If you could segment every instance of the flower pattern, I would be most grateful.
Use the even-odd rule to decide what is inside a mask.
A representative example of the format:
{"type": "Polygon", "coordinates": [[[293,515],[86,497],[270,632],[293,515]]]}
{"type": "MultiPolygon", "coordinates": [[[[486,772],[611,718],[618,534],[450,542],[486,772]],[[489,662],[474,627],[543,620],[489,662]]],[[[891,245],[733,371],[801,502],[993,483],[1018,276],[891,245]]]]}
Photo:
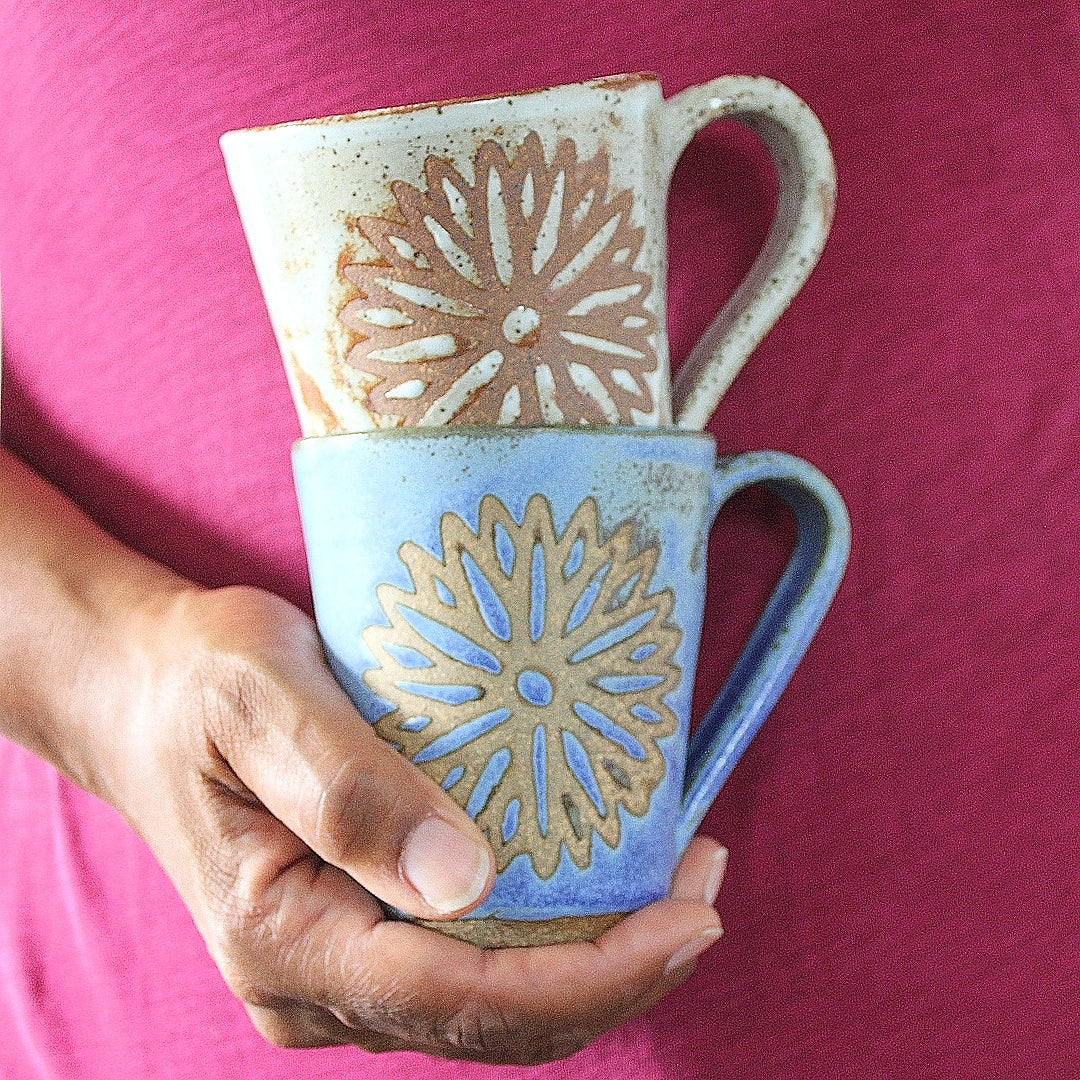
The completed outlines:
{"type": "Polygon", "coordinates": [[[409,541],[399,549],[415,591],[382,584],[377,595],[389,625],[370,626],[362,634],[378,665],[364,673],[365,682],[391,709],[376,722],[376,730],[443,786],[484,830],[502,871],[517,854],[528,854],[539,877],[549,878],[558,867],[563,845],[578,867],[589,866],[594,832],[613,848],[620,838],[619,809],[643,817],[666,766],[657,740],[678,730],[676,716],[663,698],[680,682],[681,672],[673,660],[682,632],[669,622],[674,605],[671,589],[648,591],[659,553],[656,546],[633,552],[633,524],[626,522],[600,543],[595,501],[586,498],[558,536],[547,498],[533,495],[519,525],[498,498],[488,494],[481,502],[476,533],[457,515],[446,512],[441,521],[442,559],[409,541]]]}
{"type": "Polygon", "coordinates": [[[548,165],[539,136],[531,131],[511,159],[495,141],[484,141],[472,160],[473,184],[446,159],[430,155],[425,162],[426,191],[399,180],[390,185],[403,221],[371,216],[355,218],[355,226],[379,253],[377,263],[359,263],[343,254],[340,270],[352,291],[339,316],[353,335],[346,362],[360,373],[371,411],[405,425],[477,424],[628,424],[654,409],[649,382],[659,363],[650,340],[657,322],[643,304],[651,289],[650,275],[633,270],[645,232],[631,223],[632,192],[610,193],[606,151],[580,163],[573,140],[561,139],[548,165]]]}

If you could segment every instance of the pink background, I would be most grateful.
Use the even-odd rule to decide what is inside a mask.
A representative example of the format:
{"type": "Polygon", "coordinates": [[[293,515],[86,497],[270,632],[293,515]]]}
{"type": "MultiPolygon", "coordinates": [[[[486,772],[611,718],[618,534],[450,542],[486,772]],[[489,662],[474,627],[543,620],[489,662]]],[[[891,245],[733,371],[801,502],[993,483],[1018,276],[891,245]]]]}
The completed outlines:
{"type": "MultiPolygon", "coordinates": [[[[442,1077],[917,1078],[1074,1077],[1080,1041],[1080,727],[1078,484],[1080,480],[1080,13],[1073,2],[960,1],[939,10],[908,0],[621,3],[476,2],[458,12],[428,4],[179,0],[128,5],[0,0],[0,244],[5,324],[3,439],[120,537],[206,583],[251,581],[306,604],[306,575],[287,459],[297,424],[215,140],[227,128],[407,102],[515,90],[623,71],[656,70],[668,94],[721,73],[765,73],[790,85],[816,109],[833,141],[841,190],[833,238],[808,286],[738,379],[710,425],[723,451],[770,447],[806,456],[835,480],[851,507],[853,560],[831,615],[779,705],[703,826],[731,847],[731,870],[719,902],[727,933],[684,987],[638,1022],[606,1037],[572,1061],[531,1070],[428,1063],[412,1054],[373,1059],[354,1051],[288,1052],[265,1048],[225,989],[166,879],[118,816],[9,744],[0,744],[0,1072],[2,1077],[442,1077]]],[[[719,124],[699,137],[680,163],[672,193],[670,319],[674,359],[682,358],[751,261],[769,223],[774,180],[753,138],[719,124]]],[[[748,496],[724,513],[716,541],[698,700],[704,706],[784,557],[788,526],[772,503],[748,496]]]]}

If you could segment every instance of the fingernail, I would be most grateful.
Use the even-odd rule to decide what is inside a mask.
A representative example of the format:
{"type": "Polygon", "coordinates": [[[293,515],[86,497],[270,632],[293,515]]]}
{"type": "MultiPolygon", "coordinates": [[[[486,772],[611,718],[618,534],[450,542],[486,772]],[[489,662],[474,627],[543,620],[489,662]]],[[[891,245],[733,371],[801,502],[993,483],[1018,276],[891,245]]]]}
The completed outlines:
{"type": "Polygon", "coordinates": [[[722,927],[718,926],[703,931],[694,939],[683,946],[670,958],[665,968],[665,975],[685,966],[695,959],[722,935],[722,927]]]}
{"type": "Polygon", "coordinates": [[[400,862],[401,872],[429,906],[442,913],[448,913],[468,907],[480,897],[490,874],[490,854],[486,846],[469,837],[439,817],[433,815],[423,820],[406,839],[400,862]]]}
{"type": "Polygon", "coordinates": [[[720,847],[713,856],[711,866],[705,885],[703,898],[705,903],[711,906],[715,904],[728,865],[729,852],[726,847],[720,847]]]}

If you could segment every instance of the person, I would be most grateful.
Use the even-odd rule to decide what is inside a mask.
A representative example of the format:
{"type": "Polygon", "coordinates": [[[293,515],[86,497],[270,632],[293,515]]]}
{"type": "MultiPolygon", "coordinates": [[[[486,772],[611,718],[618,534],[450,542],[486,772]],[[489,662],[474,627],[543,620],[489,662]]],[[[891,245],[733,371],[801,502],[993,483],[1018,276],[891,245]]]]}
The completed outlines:
{"type": "MultiPolygon", "coordinates": [[[[1080,799],[1077,528],[1080,296],[1080,7],[1073,1],[854,2],[478,0],[452,7],[423,0],[163,0],[142,4],[0,0],[0,251],[4,328],[0,529],[0,709],[9,738],[0,738],[0,1078],[18,1080],[672,1080],[938,1080],[1074,1080],[1078,1060],[1080,799]],[[821,118],[838,162],[837,217],[822,259],[792,307],[753,354],[709,425],[723,453],[776,448],[808,459],[835,482],[852,512],[853,556],[835,603],[785,694],[725,785],[676,881],[676,899],[601,944],[558,953],[477,954],[451,943],[381,922],[361,934],[375,891],[313,852],[345,817],[345,773],[313,822],[345,706],[312,652],[305,560],[287,453],[299,429],[217,144],[225,130],[384,106],[536,88],[625,71],[658,71],[666,96],[721,74],[766,74],[793,88],[821,118]],[[715,920],[707,900],[717,879],[715,836],[732,848],[720,900],[725,934],[677,989],[665,965],[715,920]],[[617,1023],[569,1061],[497,1066],[399,1050],[372,1056],[354,1046],[282,1049],[255,1026],[284,1043],[356,1037],[376,1048],[439,1042],[443,1053],[520,1062],[563,1053],[617,1023]],[[347,938],[347,950],[303,950],[318,938],[347,938]],[[326,987],[353,971],[344,1006],[326,987]],[[300,701],[319,723],[293,724],[300,701]]],[[[671,357],[683,358],[755,256],[768,227],[775,181],[752,134],[712,124],[678,164],[669,196],[671,357]]],[[[695,715],[701,715],[784,560],[785,521],[763,494],[726,508],[712,537],[695,715]]],[[[398,834],[377,827],[340,860],[390,880],[409,828],[430,816],[467,827],[437,793],[411,785],[377,791],[398,834]]]]}
{"type": "MultiPolygon", "coordinates": [[[[380,901],[427,920],[462,915],[482,900],[495,878],[491,852],[476,826],[442,789],[373,735],[331,677],[305,604],[301,544],[282,469],[294,424],[215,145],[226,127],[357,108],[407,96],[453,95],[460,87],[417,70],[408,84],[394,85],[374,50],[362,55],[355,16],[344,4],[215,10],[176,0],[160,16],[4,0],[0,60],[8,84],[0,126],[0,224],[6,345],[0,491],[0,825],[8,870],[0,892],[1,1074],[16,1076],[295,1076],[294,1059],[273,1049],[354,1046],[505,1063],[534,1063],[562,1057],[642,1012],[685,979],[721,929],[715,906],[727,852],[710,837],[695,838],[680,863],[669,898],[631,916],[592,943],[487,952],[384,915],[380,901]],[[253,1038],[229,990],[267,1044],[253,1038]]],[[[367,1075],[354,1054],[319,1058],[310,1076],[367,1075]]],[[[490,90],[509,75],[491,72],[490,90]]]]}

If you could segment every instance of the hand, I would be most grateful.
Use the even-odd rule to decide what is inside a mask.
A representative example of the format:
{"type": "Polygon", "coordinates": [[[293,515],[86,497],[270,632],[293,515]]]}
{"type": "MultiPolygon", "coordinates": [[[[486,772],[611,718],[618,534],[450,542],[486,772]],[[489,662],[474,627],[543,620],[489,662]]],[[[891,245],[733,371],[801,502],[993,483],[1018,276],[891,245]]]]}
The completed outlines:
{"type": "Polygon", "coordinates": [[[283,1046],[354,1044],[372,1051],[405,1049],[490,1062],[534,1063],[569,1055],[604,1031],[637,1015],[689,976],[697,956],[721,934],[713,905],[727,854],[711,840],[695,838],[678,867],[671,896],[627,918],[591,943],[486,952],[418,926],[385,919],[375,897],[425,920],[457,916],[476,906],[491,889],[495,869],[490,849],[476,826],[437,784],[374,735],[336,684],[324,660],[314,626],[305,615],[273,595],[242,587],[212,591],[179,588],[143,602],[133,622],[127,664],[137,674],[113,763],[96,771],[103,794],[118,806],[151,846],[187,904],[225,980],[266,1039],[283,1046]]]}

